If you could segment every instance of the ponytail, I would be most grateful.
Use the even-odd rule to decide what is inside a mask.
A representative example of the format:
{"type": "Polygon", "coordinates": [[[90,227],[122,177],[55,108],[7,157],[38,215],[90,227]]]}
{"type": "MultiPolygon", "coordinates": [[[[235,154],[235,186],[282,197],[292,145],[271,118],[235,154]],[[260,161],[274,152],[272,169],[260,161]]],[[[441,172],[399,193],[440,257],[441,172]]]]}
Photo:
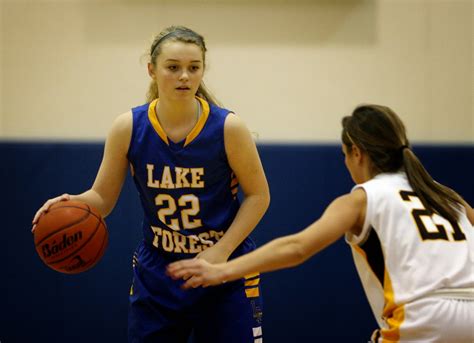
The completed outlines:
{"type": "Polygon", "coordinates": [[[197,91],[196,95],[206,100],[207,102],[217,106],[222,107],[222,105],[217,99],[209,90],[205,85],[203,81],[201,81],[201,83],[197,91]]]}
{"type": "Polygon", "coordinates": [[[158,89],[157,84],[156,82],[152,80],[149,85],[148,92],[147,90],[146,97],[146,102],[149,103],[158,98],[158,89]]]}
{"type": "Polygon", "coordinates": [[[434,181],[417,157],[411,149],[403,149],[403,163],[405,172],[407,176],[408,180],[414,191],[420,199],[424,206],[429,212],[438,214],[446,219],[450,222],[456,222],[459,218],[459,211],[461,210],[463,201],[459,195],[451,189],[434,181]]]}

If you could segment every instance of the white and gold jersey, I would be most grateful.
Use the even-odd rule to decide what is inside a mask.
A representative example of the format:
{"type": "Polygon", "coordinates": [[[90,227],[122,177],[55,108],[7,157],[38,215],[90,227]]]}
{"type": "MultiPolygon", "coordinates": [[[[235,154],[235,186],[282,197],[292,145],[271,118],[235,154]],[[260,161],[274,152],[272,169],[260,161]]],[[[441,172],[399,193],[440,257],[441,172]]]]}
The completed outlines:
{"type": "MultiPolygon", "coordinates": [[[[392,337],[396,340],[400,339],[400,327],[406,318],[405,305],[418,299],[436,294],[445,293],[456,294],[459,289],[460,298],[465,290],[474,287],[474,229],[463,211],[458,222],[452,223],[437,215],[430,215],[414,192],[409,184],[405,172],[379,174],[368,182],[355,186],[353,190],[361,188],[367,193],[367,205],[366,216],[362,231],[359,235],[347,234],[346,241],[350,244],[357,269],[367,296],[375,316],[381,328],[385,330],[386,337],[392,337]]],[[[468,290],[468,299],[473,294],[468,290]]]]}

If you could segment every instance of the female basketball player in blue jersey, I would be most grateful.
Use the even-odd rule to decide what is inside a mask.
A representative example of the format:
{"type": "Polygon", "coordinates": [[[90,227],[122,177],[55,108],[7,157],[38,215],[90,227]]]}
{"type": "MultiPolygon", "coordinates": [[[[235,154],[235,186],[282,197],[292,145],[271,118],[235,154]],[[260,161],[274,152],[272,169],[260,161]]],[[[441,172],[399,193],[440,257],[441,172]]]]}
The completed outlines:
{"type": "Polygon", "coordinates": [[[144,240],[138,247],[133,259],[134,277],[130,292],[129,331],[129,343],[186,343],[192,331],[196,343],[258,342],[262,340],[261,320],[262,312],[258,274],[247,275],[241,279],[212,289],[196,289],[190,293],[181,289],[182,281],[173,280],[165,275],[167,264],[185,258],[203,259],[211,263],[219,263],[254,250],[254,244],[248,236],[262,217],[269,205],[269,191],[265,175],[251,134],[239,117],[218,105],[203,84],[206,47],[202,36],[185,27],[170,27],[159,34],[151,45],[148,70],[151,80],[147,103],[119,116],[115,121],[106,141],[103,160],[92,188],[79,195],[63,195],[47,201],[34,216],[33,223],[55,202],[69,199],[83,201],[98,209],[104,217],[114,208],[129,167],[139,193],[144,212],[143,231],[144,240]],[[244,193],[243,203],[239,204],[237,193],[239,183],[244,193]]]}
{"type": "Polygon", "coordinates": [[[367,296],[380,328],[372,335],[375,342],[474,342],[474,332],[472,326],[474,322],[474,211],[457,193],[433,180],[410,148],[403,124],[396,114],[387,107],[371,105],[357,107],[351,115],[343,119],[342,146],[346,165],[356,185],[351,193],[338,198],[331,203],[320,219],[301,232],[274,240],[251,253],[226,263],[214,264],[198,260],[188,260],[172,263],[167,270],[173,278],[186,278],[185,288],[214,285],[237,279],[250,273],[271,271],[300,264],[344,235],[351,247],[356,265],[367,296]]]}

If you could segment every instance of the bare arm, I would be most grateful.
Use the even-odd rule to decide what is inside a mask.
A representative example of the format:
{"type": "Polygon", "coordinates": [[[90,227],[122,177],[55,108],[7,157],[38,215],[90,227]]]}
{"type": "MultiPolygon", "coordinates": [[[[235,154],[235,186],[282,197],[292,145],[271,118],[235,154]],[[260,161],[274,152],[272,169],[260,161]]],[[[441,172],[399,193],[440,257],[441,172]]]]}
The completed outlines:
{"type": "Polygon", "coordinates": [[[57,202],[65,200],[75,200],[84,202],[95,208],[105,217],[111,212],[117,200],[126,176],[128,166],[127,153],[131,136],[132,122],[131,112],[127,112],[119,116],[114,122],[106,140],[103,158],[96,178],[92,187],[83,193],[76,195],[65,194],[49,200],[37,211],[33,220],[33,225],[35,225],[42,213],[48,210],[51,205],[57,202]]]}
{"type": "Polygon", "coordinates": [[[71,196],[71,200],[77,200],[85,202],[96,208],[104,217],[108,215],[114,207],[118,198],[126,176],[128,165],[127,153],[131,137],[132,119],[131,113],[129,112],[118,117],[114,122],[106,140],[103,158],[96,178],[90,190],[78,195],[71,196]]]}
{"type": "Polygon", "coordinates": [[[222,238],[210,249],[206,250],[198,256],[210,262],[224,262],[236,248],[252,231],[263,216],[269,205],[270,198],[268,185],[258,153],[253,139],[249,131],[241,119],[237,116],[230,113],[226,119],[224,130],[225,147],[228,160],[231,168],[237,177],[244,194],[244,199],[238,212],[234,220],[222,238]]]}
{"type": "Polygon", "coordinates": [[[330,204],[321,218],[299,233],[275,239],[251,253],[242,256],[229,262],[216,265],[212,265],[204,261],[190,260],[179,261],[171,264],[168,269],[169,274],[175,278],[186,278],[194,276],[184,284],[185,288],[214,285],[227,281],[234,280],[256,272],[266,272],[298,265],[337,240],[345,233],[350,231],[355,233],[359,232],[365,219],[366,195],[364,191],[360,189],[350,194],[339,197],[330,204]]]}

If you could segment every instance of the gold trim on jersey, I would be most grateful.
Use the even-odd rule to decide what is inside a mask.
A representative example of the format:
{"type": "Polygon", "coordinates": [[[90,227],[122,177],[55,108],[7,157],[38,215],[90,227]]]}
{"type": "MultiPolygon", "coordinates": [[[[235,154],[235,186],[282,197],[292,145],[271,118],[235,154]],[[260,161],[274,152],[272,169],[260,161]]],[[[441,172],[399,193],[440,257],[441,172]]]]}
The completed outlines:
{"type": "Polygon", "coordinates": [[[261,274],[257,272],[258,273],[255,273],[244,276],[244,278],[248,280],[249,279],[251,279],[259,276],[261,274]]]}
{"type": "Polygon", "coordinates": [[[245,289],[246,297],[249,298],[259,297],[259,286],[245,289]]]}
{"type": "Polygon", "coordinates": [[[256,272],[258,273],[255,273],[244,276],[245,282],[244,282],[246,297],[248,298],[252,298],[259,297],[260,294],[259,291],[260,273],[256,272]]]}
{"type": "Polygon", "coordinates": [[[150,104],[148,110],[148,117],[153,127],[161,139],[168,145],[169,145],[168,137],[162,128],[158,120],[155,109],[158,102],[158,99],[154,99],[150,104]]]}
{"type": "Polygon", "coordinates": [[[254,279],[245,281],[245,286],[257,286],[259,284],[260,280],[260,278],[256,278],[258,279],[254,279]]]}
{"type": "Polygon", "coordinates": [[[184,146],[185,147],[193,141],[199,134],[202,130],[206,122],[209,115],[210,110],[209,105],[204,99],[197,97],[195,98],[199,100],[199,101],[202,107],[202,113],[195,126],[187,136],[185,141],[184,146]]]}
{"type": "Polygon", "coordinates": [[[237,177],[233,171],[231,174],[231,182],[230,187],[233,188],[236,186],[240,185],[239,184],[237,177]]]}
{"type": "MultiPolygon", "coordinates": [[[[387,324],[389,325],[389,328],[380,330],[383,340],[381,341],[385,343],[395,342],[400,339],[400,329],[405,317],[405,312],[404,305],[398,306],[394,300],[394,292],[390,276],[387,271],[387,267],[384,265],[384,276],[383,285],[379,284],[383,290],[384,302],[384,306],[382,312],[382,316],[387,324]]],[[[351,244],[355,251],[361,255],[367,264],[368,269],[374,276],[376,280],[380,281],[373,269],[372,269],[368,260],[366,252],[360,247],[357,245],[351,244]]]]}
{"type": "MultiPolygon", "coordinates": [[[[184,148],[188,145],[197,137],[204,127],[207,121],[210,112],[210,108],[208,102],[203,99],[199,97],[195,97],[200,103],[202,108],[202,112],[196,124],[193,128],[188,134],[185,139],[184,148]]],[[[158,120],[156,112],[156,106],[159,100],[159,98],[152,101],[149,106],[148,111],[148,117],[153,127],[161,139],[169,146],[169,140],[165,132],[161,126],[158,120]]]]}
{"type": "Polygon", "coordinates": [[[233,199],[236,199],[237,197],[238,192],[239,188],[239,183],[237,177],[233,171],[231,174],[231,181],[230,186],[231,192],[233,196],[233,199]]]}
{"type": "Polygon", "coordinates": [[[384,280],[384,289],[385,305],[383,311],[383,316],[386,322],[389,326],[389,329],[381,328],[382,342],[387,342],[387,343],[400,340],[400,328],[405,318],[405,312],[404,305],[399,306],[395,303],[394,296],[394,292],[391,279],[385,267],[384,280]]]}

